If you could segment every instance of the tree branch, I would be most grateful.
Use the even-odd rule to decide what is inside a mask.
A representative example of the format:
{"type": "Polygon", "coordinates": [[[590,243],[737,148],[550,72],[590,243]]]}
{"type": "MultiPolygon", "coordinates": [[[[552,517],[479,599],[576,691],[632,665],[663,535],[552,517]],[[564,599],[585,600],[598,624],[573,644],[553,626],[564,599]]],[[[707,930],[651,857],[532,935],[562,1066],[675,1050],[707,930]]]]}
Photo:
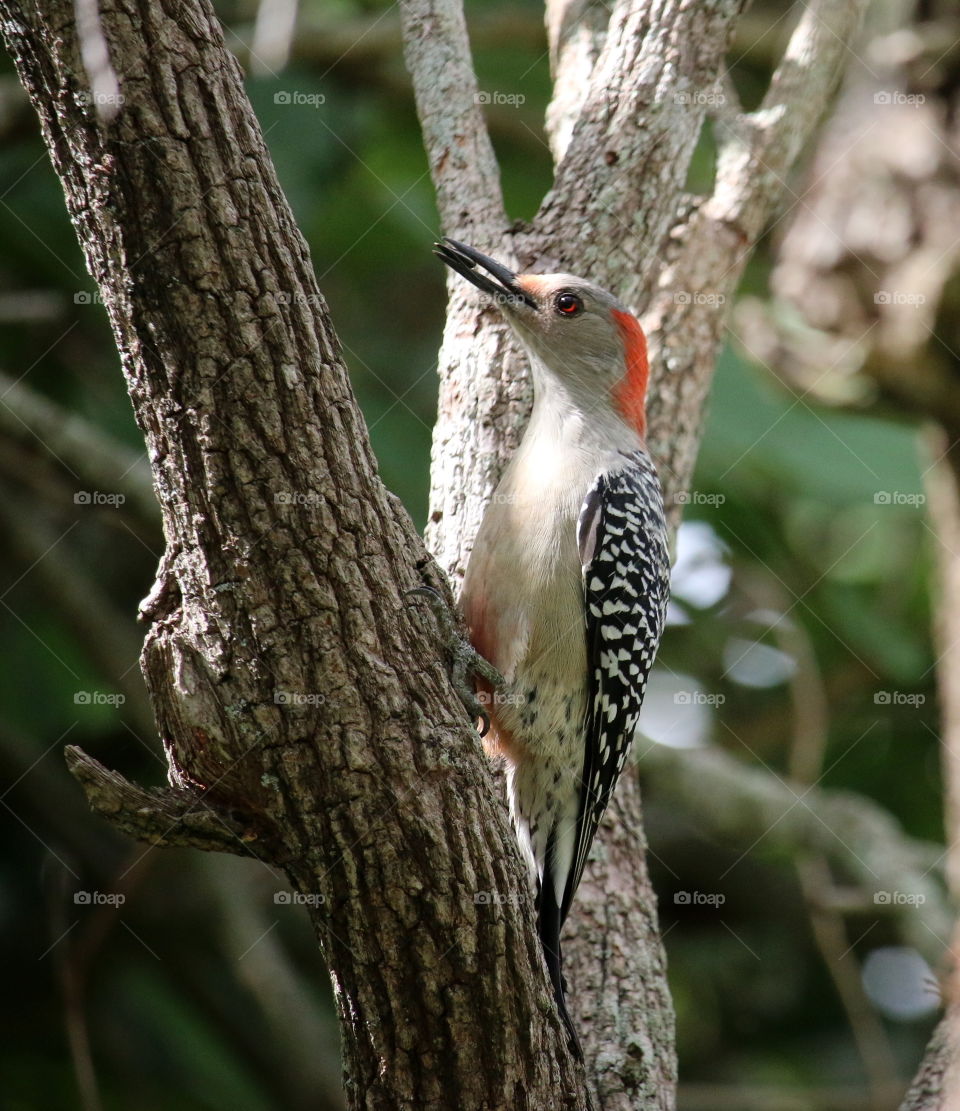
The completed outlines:
{"type": "MultiPolygon", "coordinates": [[[[504,374],[523,378],[523,358],[508,328],[477,293],[448,272],[449,303],[440,360],[441,374],[440,410],[445,416],[435,424],[431,476],[431,515],[425,540],[442,568],[457,581],[466,565],[459,557],[465,533],[472,541],[485,503],[500,476],[500,448],[505,437],[515,448],[527,410],[509,411],[504,374]],[[454,459],[475,470],[466,488],[448,484],[443,461],[454,459]],[[461,364],[461,374],[471,387],[461,393],[446,369],[453,360],[461,364]],[[478,312],[486,318],[484,329],[479,327],[478,312]]],[[[461,0],[406,0],[401,4],[405,59],[413,81],[419,116],[444,233],[473,243],[508,261],[513,261],[513,248],[503,235],[507,224],[496,161],[481,110],[461,0]]]]}
{"type": "Polygon", "coordinates": [[[626,303],[642,308],[635,296],[637,279],[657,269],[663,238],[672,220],[707,110],[703,91],[717,80],[741,3],[737,0],[724,0],[704,6],[666,0],[649,5],[623,0],[614,7],[566,150],[556,170],[555,181],[536,218],[533,241],[524,245],[544,270],[576,269],[615,289],[626,303]]]}
{"type": "Polygon", "coordinates": [[[584,0],[546,0],[546,25],[550,57],[553,92],[546,116],[546,128],[555,165],[561,162],[569,146],[575,125],[580,116],[589,92],[591,76],[602,48],[607,26],[610,20],[610,10],[605,4],[584,0]]]}
{"type": "Polygon", "coordinates": [[[75,479],[77,492],[121,494],[125,500],[123,504],[148,528],[156,529],[159,518],[157,500],[150,480],[149,467],[144,457],[111,440],[100,430],[84,419],[34,391],[19,380],[0,372],[0,433],[32,450],[39,444],[75,479]]]}
{"type": "Polygon", "coordinates": [[[953,1111],[954,1103],[950,1102],[947,1093],[956,1089],[960,1056],[960,1040],[957,1035],[960,1030],[960,1007],[954,1002],[949,1008],[936,1029],[930,1042],[923,1062],[900,1107],[900,1111],[953,1111]]]}
{"type": "MultiPolygon", "coordinates": [[[[700,434],[703,404],[722,334],[724,297],[705,306],[677,302],[675,289],[707,289],[722,282],[731,292],[774,200],[772,182],[747,184],[742,202],[752,221],[745,235],[726,226],[721,213],[685,221],[665,250],[666,232],[676,220],[690,157],[699,138],[709,100],[703,93],[716,87],[740,3],[732,0],[707,5],[668,0],[641,5],[625,1],[615,6],[608,22],[588,5],[555,3],[547,10],[554,74],[566,84],[575,71],[584,93],[557,86],[547,121],[554,149],[561,157],[554,184],[532,226],[504,239],[505,227],[479,222],[481,248],[544,271],[563,269],[586,274],[641,309],[658,293],[645,322],[651,345],[650,441],[669,501],[688,487],[700,434]]],[[[635,782],[628,777],[619,788],[565,935],[565,958],[573,995],[572,1011],[582,1030],[589,1069],[603,1107],[670,1106],[673,1098],[672,1020],[649,882],[635,832],[621,842],[617,819],[640,831],[640,809],[635,782]],[[625,990],[605,993],[597,972],[597,936],[611,953],[602,971],[625,990]]],[[[426,537],[440,564],[455,579],[462,574],[485,504],[523,431],[530,400],[525,362],[493,309],[483,300],[462,290],[462,282],[451,302],[440,360],[441,390],[433,447],[431,515],[426,537]]],[[[790,136],[761,149],[788,169],[831,92],[823,73],[838,74],[844,44],[806,22],[784,60],[772,99],[790,136]],[[820,89],[804,88],[804,80],[822,80],[820,89]]],[[[812,7],[834,30],[858,15],[867,0],[821,0],[812,7]]],[[[420,120],[429,133],[453,128],[457,106],[445,124],[442,98],[420,120]]],[[[455,194],[447,164],[430,158],[438,192],[455,194]]],[[[449,205],[443,205],[446,232],[456,232],[449,205]]],[[[436,46],[438,59],[450,48],[436,46]]]]}
{"type": "MultiPolygon", "coordinates": [[[[465,1106],[518,1106],[582,1107],[586,1099],[543,975],[522,868],[502,807],[494,801],[485,758],[450,688],[434,622],[404,597],[430,567],[429,558],[400,504],[383,489],[305,246],[280,191],[263,139],[211,8],[205,0],[115,1],[100,5],[99,24],[120,89],[116,113],[98,113],[87,83],[70,0],[55,0],[39,9],[3,0],[3,27],[19,73],[36,108],[90,269],[102,290],[136,414],[147,441],[169,547],[147,614],[150,624],[142,662],[176,789],[257,826],[259,842],[274,844],[296,890],[312,895],[311,916],[336,989],[350,1105],[447,1107],[452,1091],[465,1106]]],[[[143,804],[154,830],[157,803],[105,778],[78,756],[100,800],[143,804]]]]}
{"type": "Polygon", "coordinates": [[[870,800],[853,794],[791,785],[716,749],[683,751],[652,743],[644,747],[639,759],[639,771],[648,791],[695,815],[698,826],[707,836],[749,847],[762,838],[765,846],[792,856],[800,849],[819,853],[858,885],[863,897],[857,909],[862,912],[895,917],[904,941],[916,947],[932,965],[941,962],[951,934],[953,915],[942,881],[942,849],[906,836],[888,812],[870,800]],[[909,893],[910,900],[874,902],[875,893],[909,893]],[[704,794],[703,783],[711,783],[709,795],[704,794]]]}
{"type": "Polygon", "coordinates": [[[716,183],[710,197],[692,205],[673,228],[663,267],[651,270],[644,284],[653,293],[643,322],[650,339],[650,364],[668,370],[676,392],[654,391],[648,411],[649,440],[662,467],[661,478],[676,523],[681,513],[675,496],[686,491],[693,471],[704,406],[725,326],[725,306],[731,302],[748,257],[787,187],[786,178],[830,102],[867,0],[818,0],[806,6],[760,108],[732,124],[725,123],[717,160],[716,183]]]}
{"type": "MultiPolygon", "coordinates": [[[[934,463],[926,470],[932,531],[940,575],[940,594],[935,605],[946,805],[947,883],[955,899],[960,875],[957,821],[960,775],[956,753],[960,714],[956,652],[960,599],[957,547],[960,534],[960,468],[956,447],[960,424],[957,388],[957,279],[960,256],[954,230],[960,215],[960,172],[956,155],[957,83],[944,77],[940,64],[960,31],[960,17],[955,10],[914,11],[910,4],[879,5],[871,13],[870,38],[863,48],[873,63],[854,74],[813,158],[802,207],[786,232],[771,284],[778,297],[768,312],[748,306],[742,315],[748,342],[797,388],[833,404],[853,404],[860,408],[876,399],[938,422],[927,437],[934,463]],[[915,20],[906,31],[902,22],[912,14],[915,20]]],[[[957,1010],[951,1006],[932,1042],[918,1077],[903,1106],[906,1111],[952,1107],[960,1097],[960,1075],[947,1065],[958,1040],[957,1010]]],[[[927,957],[945,973],[945,998],[955,1001],[958,982],[956,951],[959,935],[954,931],[952,949],[927,957]]],[[[936,932],[946,940],[951,929],[947,920],[936,932]]]]}
{"type": "Polygon", "coordinates": [[[468,238],[505,225],[505,214],[500,187],[499,170],[480,105],[479,90],[473,67],[462,4],[456,0],[402,0],[401,7],[405,61],[413,82],[416,102],[443,227],[448,234],[468,238]]]}
{"type": "Polygon", "coordinates": [[[72,744],[65,751],[68,768],[83,788],[90,807],[123,834],[156,847],[180,846],[276,859],[280,844],[257,828],[254,821],[245,821],[228,812],[205,804],[201,793],[188,789],[145,789],[131,783],[72,744]]]}

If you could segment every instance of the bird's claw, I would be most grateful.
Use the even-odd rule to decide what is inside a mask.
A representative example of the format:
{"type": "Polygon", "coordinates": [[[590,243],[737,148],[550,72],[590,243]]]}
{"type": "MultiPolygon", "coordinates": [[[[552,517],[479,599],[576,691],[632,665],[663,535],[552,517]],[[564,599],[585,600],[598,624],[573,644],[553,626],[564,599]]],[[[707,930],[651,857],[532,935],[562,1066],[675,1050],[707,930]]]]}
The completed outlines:
{"type": "Polygon", "coordinates": [[[405,599],[414,596],[424,598],[437,618],[448,649],[453,659],[450,676],[453,687],[471,719],[481,723],[480,736],[484,737],[489,731],[491,723],[489,715],[468,679],[472,674],[481,677],[496,691],[504,687],[503,677],[486,659],[477,652],[461,633],[457,620],[440,592],[429,586],[420,586],[404,592],[405,599]]]}

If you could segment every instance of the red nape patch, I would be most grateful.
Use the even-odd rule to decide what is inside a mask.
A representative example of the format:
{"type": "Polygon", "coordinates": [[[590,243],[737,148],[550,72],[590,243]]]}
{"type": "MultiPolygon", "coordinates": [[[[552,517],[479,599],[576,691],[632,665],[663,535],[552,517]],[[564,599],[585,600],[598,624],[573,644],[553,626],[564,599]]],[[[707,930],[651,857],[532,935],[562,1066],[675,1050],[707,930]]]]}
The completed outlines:
{"type": "Polygon", "coordinates": [[[625,420],[637,430],[641,437],[645,435],[646,426],[645,403],[649,374],[646,337],[637,319],[630,313],[613,309],[611,315],[624,345],[626,372],[624,377],[613,389],[614,400],[625,420]]]}

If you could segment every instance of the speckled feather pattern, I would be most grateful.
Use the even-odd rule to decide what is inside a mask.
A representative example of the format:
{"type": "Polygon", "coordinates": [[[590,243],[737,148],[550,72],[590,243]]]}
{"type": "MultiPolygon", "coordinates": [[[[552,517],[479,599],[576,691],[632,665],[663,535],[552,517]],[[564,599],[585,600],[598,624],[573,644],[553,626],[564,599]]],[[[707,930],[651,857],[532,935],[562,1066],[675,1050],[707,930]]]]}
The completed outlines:
{"type": "Polygon", "coordinates": [[[477,649],[501,671],[509,685],[491,708],[494,742],[508,758],[508,787],[513,818],[533,879],[544,883],[548,841],[554,840],[551,870],[558,904],[566,916],[598,826],[630,747],[648,674],[660,639],[668,593],[669,558],[660,484],[647,451],[611,451],[597,461],[589,489],[569,484],[569,476],[520,450],[484,522],[464,588],[464,612],[477,649]],[[542,505],[560,505],[560,516],[538,526],[542,505]]]}
{"type": "Polygon", "coordinates": [[[626,456],[624,468],[601,476],[586,498],[578,524],[583,569],[589,684],[584,733],[585,745],[573,863],[561,904],[564,918],[579,882],[598,826],[630,749],[648,678],[662,633],[669,593],[669,552],[660,484],[651,459],[644,451],[626,456]]]}
{"type": "Polygon", "coordinates": [[[445,239],[436,254],[466,280],[498,298],[498,305],[528,352],[535,402],[525,434],[485,512],[465,574],[460,603],[474,649],[498,671],[504,682],[487,687],[491,748],[507,757],[509,796],[518,839],[537,889],[537,927],[558,1010],[567,1028],[573,1053],[582,1059],[578,1037],[566,1006],[560,936],[599,824],[630,747],[648,675],[661,636],[668,594],[669,560],[661,492],[656,472],[645,446],[645,402],[649,371],[645,336],[638,320],[611,293],[573,274],[517,274],[468,245],[445,239]]]}

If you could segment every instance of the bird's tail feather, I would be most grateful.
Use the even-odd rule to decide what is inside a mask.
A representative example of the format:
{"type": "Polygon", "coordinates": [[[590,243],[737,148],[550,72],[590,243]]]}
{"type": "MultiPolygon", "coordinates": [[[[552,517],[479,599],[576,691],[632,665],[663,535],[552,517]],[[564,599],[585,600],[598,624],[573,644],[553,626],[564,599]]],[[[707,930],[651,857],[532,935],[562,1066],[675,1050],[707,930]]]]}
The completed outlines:
{"type": "Polygon", "coordinates": [[[562,962],[560,946],[560,933],[563,919],[551,873],[554,839],[552,833],[548,840],[543,879],[538,890],[538,930],[557,1007],[570,1039],[570,1051],[580,1060],[584,1060],[579,1040],[566,1006],[565,995],[566,986],[562,971],[562,962]]]}

